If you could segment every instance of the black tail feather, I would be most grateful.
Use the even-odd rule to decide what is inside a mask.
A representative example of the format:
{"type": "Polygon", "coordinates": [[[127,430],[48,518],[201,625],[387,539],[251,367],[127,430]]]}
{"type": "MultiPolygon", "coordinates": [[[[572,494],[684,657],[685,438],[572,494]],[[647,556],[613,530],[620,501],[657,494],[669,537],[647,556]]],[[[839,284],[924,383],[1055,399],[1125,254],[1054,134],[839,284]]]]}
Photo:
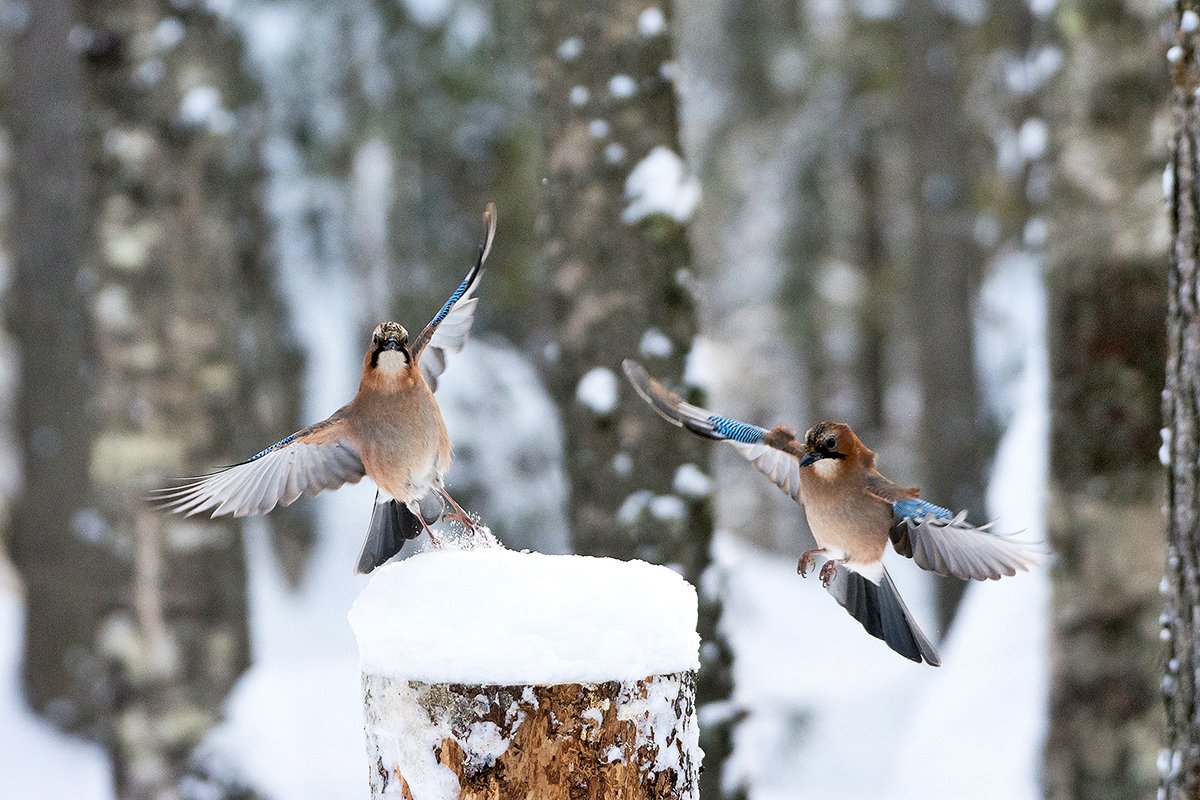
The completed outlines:
{"type": "Polygon", "coordinates": [[[936,649],[922,631],[902,600],[889,574],[884,570],[880,584],[875,584],[863,576],[839,564],[835,576],[828,589],[842,606],[872,635],[883,640],[894,651],[913,661],[928,663],[932,666],[940,666],[940,657],[936,649]]]}
{"type": "Polygon", "coordinates": [[[421,521],[403,504],[393,499],[382,503],[375,504],[367,536],[361,552],[357,568],[358,574],[367,574],[399,553],[407,541],[420,535],[424,529],[421,521]]]}

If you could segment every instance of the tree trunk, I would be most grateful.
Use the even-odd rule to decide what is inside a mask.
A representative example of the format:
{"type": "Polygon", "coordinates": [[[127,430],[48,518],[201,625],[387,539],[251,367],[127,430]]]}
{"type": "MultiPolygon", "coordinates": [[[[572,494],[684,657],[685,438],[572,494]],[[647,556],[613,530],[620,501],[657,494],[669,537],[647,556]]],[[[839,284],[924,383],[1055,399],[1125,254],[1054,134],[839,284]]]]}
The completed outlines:
{"type": "MultiPolygon", "coordinates": [[[[918,435],[923,495],[944,506],[969,510],[976,519],[986,511],[984,467],[990,456],[991,438],[975,370],[973,314],[980,280],[982,255],[972,239],[976,212],[972,205],[972,168],[969,117],[963,95],[963,52],[958,41],[959,29],[950,13],[930,0],[914,0],[905,5],[901,24],[906,54],[902,98],[913,163],[916,224],[908,316],[916,337],[922,404],[918,435]]],[[[937,578],[939,617],[942,629],[947,629],[965,585],[961,580],[937,578]]]]}
{"type": "Polygon", "coordinates": [[[14,323],[23,343],[22,424],[27,444],[25,495],[13,549],[28,587],[26,680],[33,703],[64,725],[85,729],[104,741],[113,753],[119,795],[128,798],[176,798],[193,748],[217,718],[226,694],[248,661],[243,552],[236,524],[164,517],[144,500],[147,489],[233,458],[232,443],[261,438],[261,427],[294,430],[283,395],[295,391],[279,370],[295,363],[295,353],[281,345],[279,309],[258,260],[259,226],[253,214],[253,170],[236,113],[242,92],[239,45],[209,12],[154,0],[108,0],[81,4],[45,3],[33,8],[17,61],[20,98],[13,108],[19,155],[16,308],[14,323]],[[255,354],[265,385],[247,389],[242,348],[255,354]]]}
{"type": "Polygon", "coordinates": [[[80,52],[70,44],[70,33],[77,20],[71,1],[49,0],[32,8],[22,35],[12,37],[12,93],[6,110],[14,144],[13,280],[9,319],[19,350],[21,379],[17,402],[19,435],[23,454],[23,485],[13,520],[12,555],[26,585],[26,645],[23,674],[25,689],[34,707],[45,711],[58,723],[103,737],[107,697],[101,679],[106,667],[93,651],[95,633],[113,600],[108,589],[120,581],[121,566],[111,547],[105,520],[90,502],[86,488],[96,409],[85,398],[95,397],[95,345],[87,295],[92,275],[85,267],[93,183],[89,155],[87,92],[80,52]]]}
{"type": "Polygon", "coordinates": [[[680,673],[635,681],[547,686],[507,686],[422,683],[364,674],[363,685],[372,799],[401,798],[408,800],[501,800],[508,798],[536,798],[540,800],[692,800],[697,797],[699,757],[694,702],[694,674],[680,673]],[[432,760],[450,771],[430,771],[432,760]]]}
{"type": "Polygon", "coordinates": [[[348,615],[359,646],[372,796],[416,800],[595,799],[695,800],[700,762],[694,679],[699,657],[696,590],[672,570],[651,564],[567,555],[550,555],[476,546],[466,550],[441,549],[376,569],[348,615]],[[431,596],[454,598],[453,603],[427,602],[431,596]]]}
{"type": "MultiPolygon", "coordinates": [[[[679,376],[696,330],[687,228],[690,209],[685,201],[671,213],[627,214],[626,182],[636,166],[679,164],[676,101],[671,75],[670,3],[649,9],[635,0],[607,0],[581,8],[545,0],[536,0],[533,17],[536,92],[547,162],[543,211],[544,252],[549,264],[557,333],[548,373],[565,423],[570,525],[577,552],[674,564],[697,586],[709,565],[712,522],[709,499],[674,487],[678,468],[707,458],[699,443],[663,422],[635,395],[622,376],[620,362],[625,357],[641,358],[652,372],[670,379],[679,376]]],[[[729,698],[732,655],[717,633],[720,599],[709,593],[702,598],[700,632],[707,643],[698,684],[700,705],[729,698]]],[[[702,789],[707,798],[720,798],[722,762],[729,751],[730,721],[706,726],[703,745],[708,757],[702,789]]],[[[677,199],[690,192],[683,175],[677,199]]]]}
{"type": "MultiPolygon", "coordinates": [[[[1165,750],[1159,761],[1160,795],[1165,800],[1192,800],[1200,796],[1200,678],[1200,519],[1200,285],[1200,176],[1196,170],[1200,153],[1200,104],[1196,93],[1200,83],[1197,49],[1200,39],[1194,25],[1187,31],[1179,24],[1179,58],[1172,63],[1174,128],[1169,194],[1174,245],[1169,284],[1167,327],[1168,346],[1164,398],[1164,417],[1168,435],[1163,445],[1169,469],[1167,552],[1162,636],[1167,641],[1168,657],[1162,686],[1167,716],[1165,750]]],[[[1180,12],[1186,7],[1194,22],[1196,8],[1181,3],[1180,12]]]]}
{"type": "Polygon", "coordinates": [[[1051,708],[1046,777],[1047,796],[1053,800],[1151,798],[1156,790],[1155,758],[1162,722],[1159,684],[1162,653],[1155,618],[1160,610],[1162,471],[1155,454],[1159,447],[1164,360],[1165,259],[1170,237],[1162,207],[1162,163],[1167,159],[1158,132],[1166,128],[1158,10],[1133,2],[1094,4],[1073,1],[1057,5],[1054,15],[1062,41],[1063,67],[1047,103],[1054,140],[1048,263],[1052,411],[1050,541],[1054,553],[1051,708]]]}

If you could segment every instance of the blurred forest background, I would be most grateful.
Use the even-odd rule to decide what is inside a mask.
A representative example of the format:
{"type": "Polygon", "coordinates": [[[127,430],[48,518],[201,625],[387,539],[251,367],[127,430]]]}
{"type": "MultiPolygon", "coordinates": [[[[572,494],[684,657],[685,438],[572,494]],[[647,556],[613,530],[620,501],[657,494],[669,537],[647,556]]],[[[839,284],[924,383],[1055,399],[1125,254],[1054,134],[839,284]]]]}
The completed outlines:
{"type": "Polygon", "coordinates": [[[474,254],[484,202],[497,202],[500,224],[473,339],[449,367],[438,394],[457,450],[450,488],[510,546],[642,558],[673,565],[702,589],[704,798],[1152,798],[1158,778],[1163,476],[1159,458],[1169,222],[1163,199],[1170,126],[1166,49],[1176,38],[1176,16],[1159,0],[652,0],[0,0],[0,426],[0,795],[6,798],[267,799],[366,797],[355,650],[344,615],[363,581],[348,573],[368,521],[370,488],[358,486],[244,524],[164,518],[141,500],[148,488],[240,459],[333,410],[352,395],[369,330],[386,318],[418,330],[458,282],[474,254]],[[908,664],[866,635],[793,566],[808,542],[802,511],[732,453],[689,438],[654,417],[618,375],[629,355],[723,413],[764,424],[847,420],[879,454],[884,472],[935,501],[1048,541],[1056,557],[1039,573],[969,588],[898,567],[897,580],[946,658],[941,671],[908,664]]]}

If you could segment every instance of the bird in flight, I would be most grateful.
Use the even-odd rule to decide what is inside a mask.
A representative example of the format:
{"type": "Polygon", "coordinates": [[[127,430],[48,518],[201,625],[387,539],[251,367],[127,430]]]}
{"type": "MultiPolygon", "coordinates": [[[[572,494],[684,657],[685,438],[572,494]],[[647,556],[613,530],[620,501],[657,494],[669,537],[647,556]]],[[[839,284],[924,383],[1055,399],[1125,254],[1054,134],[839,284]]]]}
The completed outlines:
{"type": "Polygon", "coordinates": [[[807,575],[818,555],[826,559],[819,573],[823,585],[868,633],[885,641],[892,650],[914,661],[940,666],[940,656],[904,603],[882,560],[888,543],[923,568],[945,576],[981,580],[1011,576],[1036,564],[1036,553],[1010,537],[965,522],[966,512],[955,513],[920,498],[919,489],[897,486],[876,469],[876,456],[844,422],[822,422],[812,427],[799,439],[795,430],[780,424],[770,430],[712,413],[687,402],[650,376],[640,364],[627,359],[622,366],[637,392],[665,419],[702,437],[727,442],[798,503],[802,504],[818,548],[803,552],[798,564],[800,575],[807,575]]]}
{"type": "Polygon", "coordinates": [[[378,490],[369,529],[356,570],[367,573],[397,554],[406,542],[445,517],[474,530],[478,525],[445,490],[444,477],[451,465],[451,442],[434,394],[448,354],[461,352],[473,324],[478,298],[474,296],[496,232],[495,206],[489,202],[484,212],[485,233],[475,264],[431,321],[413,339],[398,322],[384,322],[376,327],[364,357],[360,385],[354,399],[327,418],[285,438],[240,463],[156,492],[156,498],[167,510],[189,516],[205,512],[236,517],[263,515],[279,505],[287,506],[303,494],[313,495],[370,477],[378,490]]]}

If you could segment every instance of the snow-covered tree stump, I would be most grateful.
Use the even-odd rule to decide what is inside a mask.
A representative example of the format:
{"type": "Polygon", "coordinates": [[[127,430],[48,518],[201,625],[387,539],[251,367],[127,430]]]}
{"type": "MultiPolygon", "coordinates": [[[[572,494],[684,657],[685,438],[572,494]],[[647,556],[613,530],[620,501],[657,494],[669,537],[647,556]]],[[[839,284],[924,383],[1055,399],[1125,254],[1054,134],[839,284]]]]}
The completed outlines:
{"type": "Polygon", "coordinates": [[[489,549],[430,552],[377,569],[350,614],[362,660],[366,731],[372,800],[627,800],[683,800],[696,798],[700,753],[694,701],[694,671],[698,667],[697,606],[695,590],[672,570],[648,564],[577,556],[555,556],[489,549]]]}

